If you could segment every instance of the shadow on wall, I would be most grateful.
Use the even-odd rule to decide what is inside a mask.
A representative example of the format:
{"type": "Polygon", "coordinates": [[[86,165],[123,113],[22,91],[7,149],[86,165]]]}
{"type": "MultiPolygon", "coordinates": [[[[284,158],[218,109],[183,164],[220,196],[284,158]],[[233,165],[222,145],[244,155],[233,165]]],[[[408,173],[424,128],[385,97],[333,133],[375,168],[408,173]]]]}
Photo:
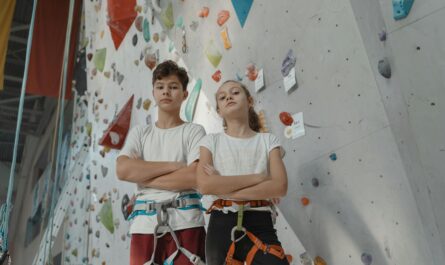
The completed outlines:
{"type": "MultiPolygon", "coordinates": [[[[323,177],[327,171],[320,163],[315,163],[298,170],[297,176],[304,176],[298,178],[294,184],[289,186],[288,194],[281,203],[281,209],[286,208],[295,208],[294,212],[288,210],[283,212],[286,219],[292,227],[308,253],[314,258],[318,256],[322,257],[328,264],[332,264],[332,257],[338,257],[333,252],[340,248],[349,248],[349,256],[343,257],[343,262],[360,260],[365,264],[371,264],[362,260],[362,256],[364,253],[372,255],[372,264],[390,265],[382,249],[382,244],[377,241],[369,227],[372,220],[366,221],[360,213],[364,211],[357,208],[357,203],[353,203],[350,196],[329,183],[333,181],[331,176],[323,177]],[[327,238],[338,235],[340,239],[349,239],[348,246],[329,244],[335,242],[336,238],[327,238]],[[300,204],[301,196],[306,196],[310,197],[311,203],[305,207],[300,204]],[[313,182],[314,176],[317,176],[318,184],[313,182]],[[322,194],[324,196],[314,196],[315,193],[322,194]],[[295,207],[297,201],[300,207],[295,207]],[[332,231],[333,228],[338,231],[332,231]]],[[[387,256],[391,258],[389,248],[385,248],[387,256]]],[[[343,244],[339,240],[337,244],[343,244]]]]}

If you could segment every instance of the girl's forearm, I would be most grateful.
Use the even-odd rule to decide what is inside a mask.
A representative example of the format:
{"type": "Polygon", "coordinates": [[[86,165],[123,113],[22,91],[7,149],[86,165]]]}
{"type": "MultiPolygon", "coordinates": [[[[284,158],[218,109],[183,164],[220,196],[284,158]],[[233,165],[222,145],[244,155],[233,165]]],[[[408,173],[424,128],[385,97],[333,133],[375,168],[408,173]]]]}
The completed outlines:
{"type": "Polygon", "coordinates": [[[277,198],[285,196],[287,191],[287,183],[281,183],[274,180],[270,179],[249,187],[243,188],[233,192],[224,195],[224,197],[228,199],[239,200],[260,200],[264,199],[277,198]]]}
{"type": "Polygon", "coordinates": [[[202,194],[206,194],[219,195],[231,193],[235,191],[255,185],[265,180],[267,176],[260,174],[251,174],[249,175],[231,176],[209,175],[202,177],[198,181],[198,188],[202,194]]]}

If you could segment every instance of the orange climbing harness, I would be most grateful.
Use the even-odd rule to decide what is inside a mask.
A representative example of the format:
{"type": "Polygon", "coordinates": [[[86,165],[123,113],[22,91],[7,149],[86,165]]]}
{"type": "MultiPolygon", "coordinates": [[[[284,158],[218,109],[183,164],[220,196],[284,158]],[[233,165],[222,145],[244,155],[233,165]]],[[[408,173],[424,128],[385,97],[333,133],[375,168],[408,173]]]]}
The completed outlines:
{"type": "Polygon", "coordinates": [[[267,253],[275,256],[281,259],[287,258],[288,262],[291,263],[292,259],[292,255],[286,255],[283,248],[279,245],[269,245],[264,243],[252,233],[248,231],[242,226],[243,216],[245,208],[256,208],[260,207],[273,206],[272,202],[265,200],[237,201],[219,199],[214,201],[207,211],[209,213],[214,210],[218,209],[222,209],[225,207],[238,206],[238,213],[237,226],[233,227],[231,234],[231,238],[232,242],[229,248],[226,258],[226,265],[244,265],[244,262],[248,265],[251,265],[257,251],[261,251],[265,254],[267,253]],[[253,246],[249,251],[246,257],[245,261],[240,261],[233,258],[235,251],[235,243],[241,240],[246,236],[253,242],[253,246]],[[235,231],[240,231],[244,234],[237,238],[235,236],[235,231]]]}

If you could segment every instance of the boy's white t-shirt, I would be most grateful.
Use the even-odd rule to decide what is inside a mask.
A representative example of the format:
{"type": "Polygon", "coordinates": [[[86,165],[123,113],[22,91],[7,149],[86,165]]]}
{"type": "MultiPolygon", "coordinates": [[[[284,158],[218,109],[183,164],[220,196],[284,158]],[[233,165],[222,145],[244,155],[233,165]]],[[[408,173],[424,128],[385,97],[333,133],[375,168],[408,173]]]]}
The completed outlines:
{"type": "MultiPolygon", "coordinates": [[[[208,149],[212,153],[213,164],[214,168],[223,176],[258,174],[262,173],[269,174],[269,155],[271,150],[281,146],[279,139],[275,135],[268,133],[258,133],[254,136],[249,138],[238,138],[230,136],[223,132],[224,133],[210,134],[206,135],[202,140],[199,145],[208,149]]],[[[271,210],[271,207],[259,207],[257,208],[253,208],[250,210],[271,210]]],[[[232,207],[227,207],[224,209],[231,211],[236,211],[238,210],[232,207]]],[[[211,195],[209,199],[215,200],[221,197],[211,195]]]]}
{"type": "MultiPolygon", "coordinates": [[[[203,127],[199,125],[191,123],[185,123],[173,128],[161,129],[153,125],[148,125],[144,126],[138,125],[134,127],[129,131],[124,145],[118,156],[124,155],[133,158],[138,158],[147,161],[169,161],[184,162],[188,165],[199,159],[199,142],[205,135],[205,131],[203,127]]],[[[200,209],[190,209],[186,210],[168,209],[169,217],[169,223],[172,229],[175,230],[204,226],[205,224],[203,215],[200,209]]],[[[138,185],[137,190],[137,200],[146,200],[163,201],[176,198],[180,195],[197,192],[193,190],[178,192],[143,187],[138,185]]],[[[145,215],[139,215],[134,217],[130,229],[130,234],[153,234],[157,221],[156,215],[149,216],[145,215]]]]}

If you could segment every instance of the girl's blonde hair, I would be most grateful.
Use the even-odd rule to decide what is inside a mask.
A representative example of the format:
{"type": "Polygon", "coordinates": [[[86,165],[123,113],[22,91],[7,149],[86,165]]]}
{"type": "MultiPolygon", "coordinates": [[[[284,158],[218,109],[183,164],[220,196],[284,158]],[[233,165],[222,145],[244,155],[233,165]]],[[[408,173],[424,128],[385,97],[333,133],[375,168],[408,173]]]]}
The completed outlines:
{"type": "MultiPolygon", "coordinates": [[[[252,105],[249,109],[248,113],[249,127],[253,130],[257,132],[260,132],[262,128],[260,122],[258,114],[255,111],[253,106],[252,105]]],[[[221,87],[227,83],[232,82],[237,84],[242,88],[248,99],[251,98],[253,101],[253,98],[250,93],[246,86],[242,83],[238,81],[234,80],[227,80],[219,87],[221,87]]],[[[225,120],[223,118],[223,125],[225,131],[227,129],[227,125],[225,120]]],[[[218,105],[218,101],[215,94],[217,110],[219,109],[218,105]]]]}

